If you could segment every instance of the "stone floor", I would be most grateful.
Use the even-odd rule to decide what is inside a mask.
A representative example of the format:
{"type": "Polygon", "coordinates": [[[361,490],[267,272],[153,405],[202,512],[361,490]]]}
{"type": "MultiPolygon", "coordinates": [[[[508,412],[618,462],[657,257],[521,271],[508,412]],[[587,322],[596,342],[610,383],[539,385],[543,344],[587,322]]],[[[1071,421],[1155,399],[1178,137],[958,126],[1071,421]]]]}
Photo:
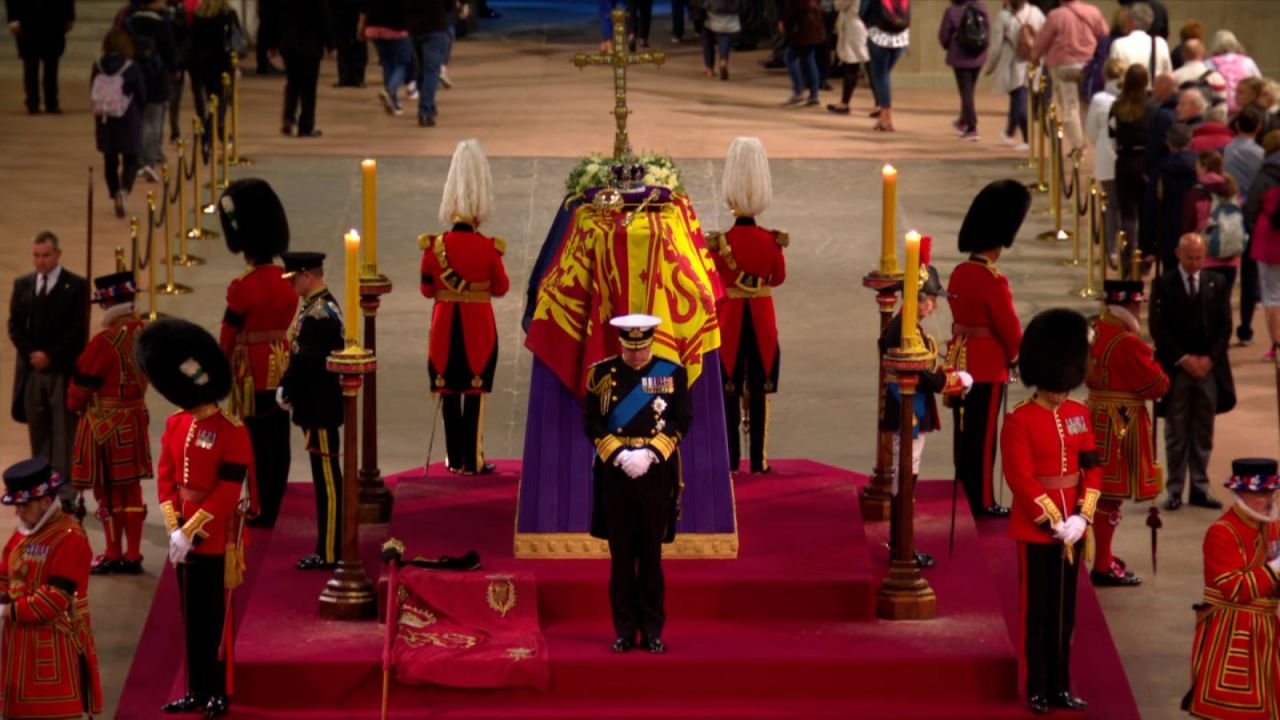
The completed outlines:
{"type": "MultiPolygon", "coordinates": [[[[513,293],[495,302],[501,346],[496,388],[487,412],[486,451],[495,458],[520,456],[530,359],[519,330],[524,285],[576,157],[611,146],[609,77],[603,70],[574,71],[569,62],[587,22],[577,16],[569,30],[547,19],[545,3],[514,4],[509,18],[457,47],[451,69],[457,88],[440,92],[441,126],[427,130],[381,112],[374,90],[333,90],[334,63],[324,64],[320,97],[321,140],[288,139],[275,134],[283,81],[246,76],[243,95],[243,149],[258,162],[233,176],[259,175],[273,182],[290,213],[294,249],[324,250],[336,259],[343,230],[360,224],[360,157],[380,160],[379,263],[396,286],[379,315],[381,465],[389,471],[423,463],[434,409],[424,382],[429,303],[417,293],[417,234],[439,229],[435,213],[451,150],[460,138],[479,137],[493,157],[498,212],[483,230],[506,238],[513,293]]],[[[761,222],[790,231],[788,283],[776,293],[785,364],[769,437],[772,456],[808,458],[866,472],[872,463],[876,316],[871,294],[859,281],[878,259],[879,164],[892,160],[901,170],[899,229],[917,228],[936,237],[935,263],[945,275],[959,258],[954,237],[971,196],[988,180],[1009,176],[1030,179],[996,137],[1003,119],[1003,99],[982,91],[979,100],[985,141],[960,145],[948,127],[957,102],[950,90],[910,86],[897,94],[898,134],[871,133],[866,90],[859,90],[851,117],[777,107],[789,92],[784,73],[759,68],[760,52],[736,54],[731,83],[705,80],[695,47],[673,47],[666,67],[631,71],[632,137],[636,147],[667,152],[676,159],[705,228],[724,228],[732,219],[717,198],[720,158],[734,135],[759,135],[772,156],[776,201],[761,222]]],[[[30,270],[28,242],[37,230],[49,227],[63,237],[67,267],[82,273],[85,263],[85,167],[102,163],[93,149],[86,77],[100,34],[117,2],[82,0],[63,75],[65,116],[22,115],[20,67],[10,52],[0,57],[0,183],[6,198],[0,209],[0,302],[7,299],[13,277],[30,270]]],[[[1214,514],[1192,508],[1165,516],[1160,575],[1151,576],[1144,508],[1132,508],[1117,538],[1118,549],[1147,580],[1139,589],[1107,590],[1101,595],[1144,717],[1173,717],[1186,684],[1192,628],[1190,606],[1200,594],[1200,541],[1214,514]]],[[[159,513],[151,513],[146,538],[147,576],[94,581],[92,603],[107,696],[114,703],[123,684],[165,549],[159,513]]],[[[1059,266],[1071,247],[1033,239],[1052,224],[1040,196],[1019,240],[1003,261],[1024,321],[1040,309],[1063,305],[1093,312],[1093,304],[1067,296],[1084,283],[1084,270],[1059,266]]],[[[1220,419],[1212,475],[1224,478],[1233,455],[1278,455],[1272,370],[1252,348],[1232,350],[1241,406],[1220,419]]],[[[158,298],[159,310],[215,327],[222,314],[222,290],[241,265],[217,240],[193,243],[190,251],[209,260],[202,268],[175,268],[175,279],[194,288],[191,295],[158,298]]],[[[128,224],[114,218],[99,179],[94,220],[94,273],[109,267],[113,246],[128,246],[128,224]]],[[[6,465],[25,456],[25,432],[6,417],[0,419],[0,459],[6,465]]],[[[929,478],[950,475],[950,436],[932,436],[922,472],[929,478]]],[[[155,395],[151,399],[153,444],[171,407],[155,395]]],[[[7,344],[0,352],[0,388],[12,387],[12,359],[7,344]]],[[[944,307],[926,326],[940,337],[950,325],[944,307]]],[[[145,185],[137,185],[129,211],[143,213],[145,185]]],[[[292,481],[307,481],[306,463],[294,462],[292,481]]],[[[330,262],[331,286],[342,286],[341,265],[330,262]]],[[[12,529],[12,515],[3,515],[0,532],[12,529]]],[[[90,521],[91,540],[100,546],[100,533],[90,521]]],[[[300,438],[295,438],[294,457],[302,458],[300,438]]]]}

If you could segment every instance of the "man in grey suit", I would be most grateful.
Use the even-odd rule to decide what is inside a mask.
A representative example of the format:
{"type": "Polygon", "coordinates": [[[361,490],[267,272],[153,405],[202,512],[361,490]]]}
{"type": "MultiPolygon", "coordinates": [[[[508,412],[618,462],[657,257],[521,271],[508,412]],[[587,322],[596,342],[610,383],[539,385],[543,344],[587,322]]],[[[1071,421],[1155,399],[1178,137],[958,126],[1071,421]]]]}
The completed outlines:
{"type": "Polygon", "coordinates": [[[1220,274],[1201,271],[1206,244],[1202,235],[1191,233],[1181,237],[1176,250],[1178,264],[1153,281],[1150,323],[1157,359],[1171,379],[1172,384],[1159,412],[1165,419],[1166,454],[1168,463],[1166,510],[1176,510],[1182,505],[1182,493],[1188,474],[1191,479],[1190,504],[1213,509],[1221,508],[1221,503],[1210,495],[1207,470],[1212,449],[1215,415],[1231,410],[1237,402],[1227,352],[1232,326],[1229,293],[1220,274]]]}
{"type": "Polygon", "coordinates": [[[86,344],[88,282],[60,265],[61,252],[58,239],[52,232],[42,231],[33,241],[33,261],[35,272],[16,278],[11,296],[8,332],[17,352],[12,415],[17,422],[27,422],[32,456],[47,458],[54,469],[69,477],[77,417],[66,406],[66,389],[75,371],[76,360],[86,344]]]}

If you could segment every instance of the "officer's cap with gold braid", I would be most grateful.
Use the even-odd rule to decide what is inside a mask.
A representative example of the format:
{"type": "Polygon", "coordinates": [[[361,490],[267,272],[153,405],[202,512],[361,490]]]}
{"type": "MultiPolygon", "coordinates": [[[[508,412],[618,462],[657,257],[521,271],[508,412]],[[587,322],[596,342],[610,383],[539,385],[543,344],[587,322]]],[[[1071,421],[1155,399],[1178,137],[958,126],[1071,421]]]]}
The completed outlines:
{"type": "Polygon", "coordinates": [[[1018,358],[1018,365],[1023,384],[1050,392],[1069,392],[1083,383],[1087,373],[1089,348],[1088,323],[1084,316],[1073,310],[1057,308],[1043,311],[1032,318],[1023,335],[1018,358]]]}
{"type": "Polygon", "coordinates": [[[1007,248],[1012,245],[1030,208],[1031,195],[1024,185],[1016,180],[1007,179],[995,181],[985,186],[973,200],[960,229],[958,239],[958,249],[963,253],[976,253],[1000,247],[1007,248]]]}
{"type": "Polygon", "coordinates": [[[158,392],[173,404],[187,410],[209,403],[217,403],[229,393],[231,385],[231,372],[229,364],[218,343],[205,329],[191,322],[176,318],[164,318],[150,324],[137,336],[135,356],[143,372],[158,392]]]}
{"type": "Polygon", "coordinates": [[[223,192],[218,203],[218,213],[228,249],[233,253],[244,253],[259,262],[268,262],[289,248],[290,234],[286,212],[278,196],[266,181],[256,178],[245,178],[232,182],[223,192]]]}
{"type": "Polygon", "coordinates": [[[288,280],[299,273],[321,269],[326,256],[324,253],[311,251],[284,252],[281,257],[285,270],[282,276],[288,280]]]}
{"type": "Polygon", "coordinates": [[[662,322],[661,318],[655,316],[643,314],[629,314],[611,319],[609,324],[618,329],[620,341],[624,349],[633,350],[640,350],[649,346],[652,342],[655,330],[662,322]]]}

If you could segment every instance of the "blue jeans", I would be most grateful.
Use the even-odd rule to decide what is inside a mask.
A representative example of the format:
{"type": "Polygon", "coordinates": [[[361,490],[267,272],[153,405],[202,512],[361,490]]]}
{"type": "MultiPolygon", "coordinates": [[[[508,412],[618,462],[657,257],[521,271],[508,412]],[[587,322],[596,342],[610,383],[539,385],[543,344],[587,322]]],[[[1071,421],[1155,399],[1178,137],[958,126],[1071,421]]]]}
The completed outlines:
{"type": "Polygon", "coordinates": [[[1010,92],[1009,97],[1010,104],[1005,134],[1012,137],[1015,131],[1020,131],[1023,142],[1027,142],[1028,138],[1028,88],[1024,85],[1010,92]]]}
{"type": "Polygon", "coordinates": [[[903,53],[904,48],[885,48],[872,43],[868,43],[869,57],[868,70],[874,96],[878,107],[885,108],[892,108],[891,96],[890,73],[894,66],[903,53]]]}
{"type": "Polygon", "coordinates": [[[816,47],[812,46],[793,47],[789,45],[785,50],[784,57],[792,83],[793,95],[798,96],[807,88],[810,98],[817,99],[820,81],[816,59],[816,47]]]}
{"type": "Polygon", "coordinates": [[[732,33],[717,33],[704,26],[702,37],[704,64],[706,68],[711,69],[715,68],[716,52],[718,48],[719,57],[727,63],[730,53],[732,37],[732,33]]]}
{"type": "Polygon", "coordinates": [[[450,40],[447,32],[437,32],[424,35],[413,35],[413,42],[418,47],[421,60],[418,79],[419,105],[419,118],[434,117],[437,113],[435,100],[442,66],[449,50],[450,40]]]}
{"type": "Polygon", "coordinates": [[[395,39],[377,38],[373,40],[374,46],[383,70],[384,89],[394,98],[404,84],[413,62],[411,42],[408,37],[395,39]]]}

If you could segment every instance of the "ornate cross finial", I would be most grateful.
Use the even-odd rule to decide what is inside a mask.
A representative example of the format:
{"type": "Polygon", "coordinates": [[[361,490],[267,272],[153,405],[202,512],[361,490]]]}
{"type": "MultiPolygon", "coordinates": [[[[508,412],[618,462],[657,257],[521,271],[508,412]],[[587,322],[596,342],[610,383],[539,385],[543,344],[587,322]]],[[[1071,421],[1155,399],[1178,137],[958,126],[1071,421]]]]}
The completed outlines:
{"type": "Polygon", "coordinates": [[[614,112],[616,124],[615,142],[613,156],[614,160],[621,160],[627,153],[629,142],[626,128],[629,111],[626,102],[626,70],[628,65],[639,64],[652,64],[661,65],[665,60],[665,53],[660,50],[635,54],[626,52],[626,12],[621,8],[614,8],[611,14],[613,28],[612,51],[607,53],[577,53],[573,59],[573,64],[580,69],[590,65],[612,65],[614,72],[615,106],[614,112]]]}

